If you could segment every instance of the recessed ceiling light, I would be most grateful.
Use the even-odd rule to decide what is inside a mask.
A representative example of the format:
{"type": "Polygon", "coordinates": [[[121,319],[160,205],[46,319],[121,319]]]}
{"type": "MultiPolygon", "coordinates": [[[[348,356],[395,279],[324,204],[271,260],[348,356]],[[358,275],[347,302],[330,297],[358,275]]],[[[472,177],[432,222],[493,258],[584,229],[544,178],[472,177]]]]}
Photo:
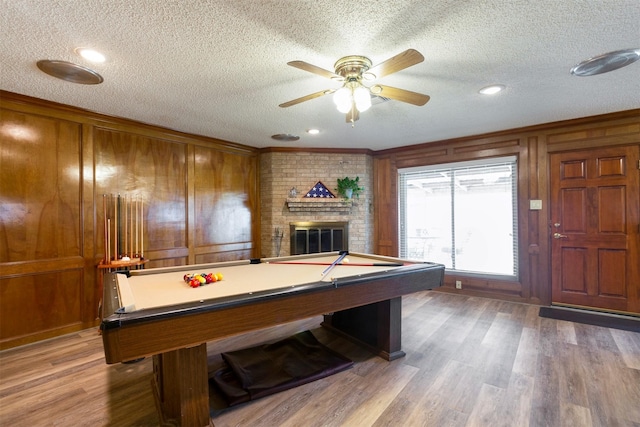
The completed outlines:
{"type": "Polygon", "coordinates": [[[610,52],[585,60],[573,67],[570,71],[572,75],[581,76],[590,76],[604,73],[616,70],[636,62],[640,57],[640,48],[636,49],[628,49],[610,52]]]}
{"type": "Polygon", "coordinates": [[[105,56],[101,53],[93,49],[87,48],[75,48],[75,52],[82,57],[92,62],[102,63],[106,60],[105,56]]]}
{"type": "Polygon", "coordinates": [[[479,93],[486,95],[492,95],[497,93],[500,92],[506,88],[504,85],[498,84],[499,85],[495,85],[487,86],[479,90],[479,93]]]}
{"type": "Polygon", "coordinates": [[[320,133],[320,130],[318,129],[308,129],[307,132],[308,134],[315,135],[320,133]]]}

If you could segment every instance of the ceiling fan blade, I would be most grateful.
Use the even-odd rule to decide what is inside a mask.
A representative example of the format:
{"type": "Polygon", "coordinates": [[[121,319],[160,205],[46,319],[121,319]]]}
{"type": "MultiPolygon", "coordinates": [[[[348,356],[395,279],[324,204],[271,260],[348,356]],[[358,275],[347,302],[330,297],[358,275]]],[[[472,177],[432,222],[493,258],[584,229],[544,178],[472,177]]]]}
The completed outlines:
{"type": "Polygon", "coordinates": [[[339,80],[343,80],[343,78],[335,73],[316,66],[303,61],[292,61],[287,63],[287,65],[306,71],[316,74],[329,79],[339,80]]]}
{"type": "Polygon", "coordinates": [[[414,49],[409,49],[371,68],[366,72],[374,74],[377,79],[399,71],[422,62],[424,59],[423,55],[414,49]]]}
{"type": "Polygon", "coordinates": [[[425,105],[431,98],[427,95],[393,87],[382,85],[376,85],[371,88],[372,94],[384,97],[419,106],[425,105]]]}
{"type": "Polygon", "coordinates": [[[346,121],[347,123],[351,123],[353,125],[359,118],[359,112],[356,107],[354,102],[351,109],[347,114],[346,117],[346,121]]]}
{"type": "Polygon", "coordinates": [[[329,90],[325,90],[310,94],[290,101],[280,104],[279,106],[283,108],[289,107],[309,100],[333,93],[336,90],[330,89],[329,90]]]}

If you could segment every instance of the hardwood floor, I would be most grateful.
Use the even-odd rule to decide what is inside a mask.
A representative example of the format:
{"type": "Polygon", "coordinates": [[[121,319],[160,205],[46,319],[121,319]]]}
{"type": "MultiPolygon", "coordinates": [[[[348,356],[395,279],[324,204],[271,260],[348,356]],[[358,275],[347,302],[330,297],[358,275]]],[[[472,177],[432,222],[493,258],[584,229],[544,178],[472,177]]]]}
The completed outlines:
{"type": "MultiPolygon", "coordinates": [[[[319,318],[208,344],[211,370],[220,362],[218,353],[289,335],[310,328],[321,342],[351,358],[356,362],[353,368],[330,377],[253,402],[229,409],[220,409],[218,398],[212,397],[212,419],[216,426],[571,426],[640,426],[640,334],[631,332],[538,317],[539,307],[501,301],[435,292],[424,292],[403,298],[403,348],[408,356],[392,362],[382,360],[319,327],[319,318]]],[[[110,365],[104,363],[101,339],[95,329],[0,352],[0,426],[155,426],[158,422],[150,385],[152,368],[150,358],[138,363],[110,365]]]]}

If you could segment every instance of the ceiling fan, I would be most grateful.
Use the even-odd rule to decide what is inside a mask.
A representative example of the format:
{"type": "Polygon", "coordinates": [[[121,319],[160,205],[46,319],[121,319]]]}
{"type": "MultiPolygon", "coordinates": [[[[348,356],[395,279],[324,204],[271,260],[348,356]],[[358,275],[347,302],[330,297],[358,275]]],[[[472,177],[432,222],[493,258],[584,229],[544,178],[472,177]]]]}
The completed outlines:
{"type": "Polygon", "coordinates": [[[333,65],[336,71],[332,72],[303,61],[293,61],[286,63],[293,67],[333,80],[343,82],[343,86],[338,89],[329,89],[316,92],[278,105],[285,108],[316,98],[333,93],[335,102],[339,111],[346,114],[346,121],[353,124],[359,117],[359,113],[367,110],[371,105],[371,95],[397,100],[419,106],[426,104],[431,98],[427,95],[379,84],[365,85],[365,83],[386,76],[422,62],[425,57],[414,49],[409,49],[373,67],[370,59],[364,56],[352,55],[341,58],[333,65]]]}

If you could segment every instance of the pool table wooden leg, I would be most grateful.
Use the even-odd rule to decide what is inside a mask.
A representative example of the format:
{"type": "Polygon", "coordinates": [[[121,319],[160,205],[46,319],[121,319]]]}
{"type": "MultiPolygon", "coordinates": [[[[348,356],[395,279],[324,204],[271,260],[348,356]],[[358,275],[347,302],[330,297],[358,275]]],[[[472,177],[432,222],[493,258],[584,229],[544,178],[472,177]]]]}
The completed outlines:
{"type": "Polygon", "coordinates": [[[184,426],[213,426],[210,416],[209,407],[209,390],[207,368],[207,355],[206,342],[197,346],[171,351],[153,356],[153,373],[152,386],[160,419],[162,425],[166,424],[184,426]]]}
{"type": "Polygon", "coordinates": [[[330,315],[325,315],[322,325],[350,339],[367,348],[379,356],[389,361],[406,356],[401,347],[401,316],[402,300],[400,296],[392,299],[337,312],[330,315]]]}

